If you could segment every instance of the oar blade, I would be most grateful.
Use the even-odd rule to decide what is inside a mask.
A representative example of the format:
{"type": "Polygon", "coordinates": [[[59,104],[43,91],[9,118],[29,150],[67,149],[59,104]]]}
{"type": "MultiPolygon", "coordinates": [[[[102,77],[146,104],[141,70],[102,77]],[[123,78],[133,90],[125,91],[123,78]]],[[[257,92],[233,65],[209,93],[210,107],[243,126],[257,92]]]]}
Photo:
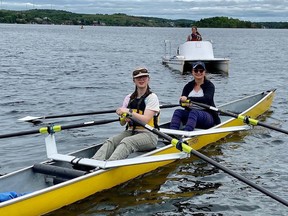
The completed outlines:
{"type": "Polygon", "coordinates": [[[35,120],[42,119],[42,117],[27,116],[19,119],[18,120],[18,121],[33,122],[35,120]]]}

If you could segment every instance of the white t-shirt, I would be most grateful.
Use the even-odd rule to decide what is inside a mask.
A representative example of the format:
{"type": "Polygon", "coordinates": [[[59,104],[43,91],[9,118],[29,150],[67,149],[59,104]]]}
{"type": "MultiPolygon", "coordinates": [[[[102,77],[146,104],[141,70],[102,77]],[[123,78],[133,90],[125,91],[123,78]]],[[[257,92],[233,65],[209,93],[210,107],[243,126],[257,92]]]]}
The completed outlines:
{"type": "MultiPolygon", "coordinates": [[[[156,94],[154,93],[149,94],[144,100],[146,107],[145,109],[147,109],[158,112],[160,111],[160,106],[158,98],[156,94]]],[[[131,94],[128,94],[125,98],[123,102],[122,108],[123,107],[127,108],[128,104],[129,103],[131,94]]]]}

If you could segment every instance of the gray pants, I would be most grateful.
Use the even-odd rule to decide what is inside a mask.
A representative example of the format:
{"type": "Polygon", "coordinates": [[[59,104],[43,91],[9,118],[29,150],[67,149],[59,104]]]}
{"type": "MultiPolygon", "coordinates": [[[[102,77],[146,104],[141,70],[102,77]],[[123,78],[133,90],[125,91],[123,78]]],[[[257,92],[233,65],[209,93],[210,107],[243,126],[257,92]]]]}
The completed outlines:
{"type": "Polygon", "coordinates": [[[106,140],[103,145],[96,153],[92,158],[92,159],[101,160],[107,160],[109,161],[123,159],[127,158],[130,154],[136,151],[148,151],[153,149],[157,146],[158,136],[154,134],[151,132],[146,131],[136,132],[133,136],[132,131],[126,130],[121,133],[117,135],[106,140]]]}

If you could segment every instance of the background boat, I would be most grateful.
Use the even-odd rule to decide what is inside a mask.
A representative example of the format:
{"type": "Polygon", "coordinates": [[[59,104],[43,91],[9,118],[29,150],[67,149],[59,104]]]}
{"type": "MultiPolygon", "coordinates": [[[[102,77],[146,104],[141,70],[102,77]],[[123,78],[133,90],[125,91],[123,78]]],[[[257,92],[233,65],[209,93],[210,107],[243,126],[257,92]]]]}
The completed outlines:
{"type": "Polygon", "coordinates": [[[205,63],[206,69],[208,73],[217,73],[225,75],[228,75],[229,69],[229,58],[218,58],[214,57],[214,54],[212,42],[208,41],[188,41],[180,45],[177,49],[177,53],[171,56],[171,43],[168,39],[164,41],[165,53],[162,59],[162,64],[163,64],[171,68],[171,69],[179,71],[182,74],[190,73],[192,69],[191,65],[197,61],[201,61],[205,63]]]}

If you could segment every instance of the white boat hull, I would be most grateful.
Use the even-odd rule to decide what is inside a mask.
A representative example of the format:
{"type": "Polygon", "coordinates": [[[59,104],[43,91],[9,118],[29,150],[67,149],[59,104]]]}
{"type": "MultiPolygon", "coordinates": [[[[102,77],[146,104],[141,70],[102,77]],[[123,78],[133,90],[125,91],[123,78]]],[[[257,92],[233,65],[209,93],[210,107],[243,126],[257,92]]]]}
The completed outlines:
{"type": "Polygon", "coordinates": [[[228,75],[229,69],[229,58],[215,58],[214,56],[212,44],[210,41],[192,41],[186,42],[178,47],[177,54],[172,56],[171,53],[167,53],[167,48],[169,41],[165,41],[165,54],[162,58],[162,63],[173,70],[180,71],[181,75],[191,71],[191,65],[197,61],[201,61],[205,63],[207,72],[212,73],[228,75]]]}

